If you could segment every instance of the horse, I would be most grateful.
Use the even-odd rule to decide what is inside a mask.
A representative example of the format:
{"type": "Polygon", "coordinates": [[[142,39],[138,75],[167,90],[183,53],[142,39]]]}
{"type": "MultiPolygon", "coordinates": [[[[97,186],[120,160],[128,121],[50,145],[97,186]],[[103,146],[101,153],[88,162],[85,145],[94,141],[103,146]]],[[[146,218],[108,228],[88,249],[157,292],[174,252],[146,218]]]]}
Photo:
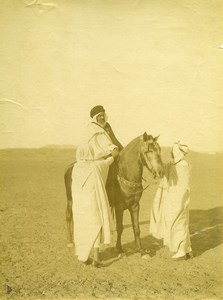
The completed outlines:
{"type": "MultiPolygon", "coordinates": [[[[116,248],[118,255],[122,255],[123,251],[121,240],[123,229],[123,214],[126,209],[130,211],[132,225],[135,241],[136,251],[141,253],[141,257],[145,257],[149,255],[142,248],[140,237],[139,216],[139,202],[143,192],[142,179],[143,167],[147,168],[154,178],[163,176],[164,170],[161,158],[161,149],[157,141],[159,136],[154,137],[145,133],[131,141],[120,153],[117,161],[114,162],[110,167],[106,185],[106,189],[110,205],[115,212],[117,237],[116,248]]],[[[73,225],[72,202],[72,193],[71,189],[72,181],[72,171],[75,163],[72,163],[67,169],[64,176],[67,200],[66,214],[68,247],[73,247],[73,225]]]]}

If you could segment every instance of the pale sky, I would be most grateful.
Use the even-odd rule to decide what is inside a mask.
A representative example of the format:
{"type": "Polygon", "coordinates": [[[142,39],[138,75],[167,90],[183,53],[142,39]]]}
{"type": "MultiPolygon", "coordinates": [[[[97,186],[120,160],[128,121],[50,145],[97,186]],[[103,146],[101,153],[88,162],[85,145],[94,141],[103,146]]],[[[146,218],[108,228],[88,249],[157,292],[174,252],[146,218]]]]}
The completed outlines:
{"type": "Polygon", "coordinates": [[[109,117],[109,121],[120,141],[125,145],[144,131],[155,136],[160,135],[159,141],[161,146],[171,146],[174,141],[180,141],[187,144],[192,150],[206,152],[223,151],[223,104],[223,66],[222,61],[223,51],[220,47],[223,43],[223,0],[202,0],[198,1],[184,0],[85,0],[26,0],[22,1],[8,0],[0,0],[0,148],[23,147],[40,147],[53,144],[66,145],[75,145],[81,142],[86,124],[90,121],[89,112],[94,105],[100,104],[104,106],[109,117]]]}

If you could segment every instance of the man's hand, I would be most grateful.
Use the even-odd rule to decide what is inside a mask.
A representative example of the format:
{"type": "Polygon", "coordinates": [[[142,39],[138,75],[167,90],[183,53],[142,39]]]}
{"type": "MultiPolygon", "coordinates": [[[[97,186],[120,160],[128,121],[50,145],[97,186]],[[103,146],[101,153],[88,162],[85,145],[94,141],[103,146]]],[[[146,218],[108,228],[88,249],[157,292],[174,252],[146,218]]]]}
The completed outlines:
{"type": "Polygon", "coordinates": [[[119,151],[117,146],[116,148],[113,149],[112,153],[111,153],[113,158],[115,158],[119,155],[119,151]]]}

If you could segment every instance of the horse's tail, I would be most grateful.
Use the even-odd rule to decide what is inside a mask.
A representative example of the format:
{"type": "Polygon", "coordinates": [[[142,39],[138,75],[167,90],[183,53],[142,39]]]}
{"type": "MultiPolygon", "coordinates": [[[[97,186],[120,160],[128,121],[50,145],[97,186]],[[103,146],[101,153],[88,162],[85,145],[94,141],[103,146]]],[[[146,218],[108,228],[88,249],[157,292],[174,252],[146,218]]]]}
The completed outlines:
{"type": "Polygon", "coordinates": [[[72,199],[72,188],[71,190],[72,182],[72,172],[75,162],[71,164],[66,168],[64,175],[65,186],[67,199],[66,217],[67,225],[67,236],[68,242],[67,246],[70,247],[74,246],[73,245],[73,221],[72,204],[73,200],[72,199]]]}

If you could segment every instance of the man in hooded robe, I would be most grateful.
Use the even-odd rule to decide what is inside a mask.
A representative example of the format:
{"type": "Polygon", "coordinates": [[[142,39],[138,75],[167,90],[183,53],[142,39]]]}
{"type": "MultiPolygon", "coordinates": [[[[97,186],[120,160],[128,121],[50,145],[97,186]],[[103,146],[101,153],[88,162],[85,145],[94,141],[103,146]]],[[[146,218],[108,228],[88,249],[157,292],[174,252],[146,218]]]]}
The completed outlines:
{"type": "Polygon", "coordinates": [[[94,262],[96,266],[99,266],[99,245],[103,238],[104,244],[109,244],[111,239],[110,235],[111,229],[111,215],[105,186],[110,165],[114,162],[114,158],[118,156],[119,151],[117,145],[113,144],[110,137],[103,127],[106,122],[106,118],[103,106],[97,106],[92,109],[90,114],[93,120],[88,126],[87,129],[85,139],[86,142],[77,148],[76,157],[77,162],[75,163],[72,174],[72,190],[73,208],[74,232],[75,252],[79,261],[88,263],[91,250],[94,247],[94,262]]]}
{"type": "MultiPolygon", "coordinates": [[[[88,129],[89,129],[93,132],[101,131],[102,128],[105,132],[106,132],[110,139],[112,143],[118,147],[119,153],[123,148],[123,147],[116,137],[110,125],[107,121],[108,117],[103,106],[99,105],[93,107],[90,112],[90,117],[91,117],[93,121],[88,125],[88,129]]],[[[109,197],[109,203],[112,208],[113,209],[115,205],[116,193],[117,188],[118,184],[117,178],[118,170],[118,156],[115,161],[110,165],[107,179],[106,184],[106,190],[109,197]]]]}
{"type": "Polygon", "coordinates": [[[99,105],[98,105],[94,107],[93,107],[90,112],[90,117],[91,117],[93,121],[87,126],[92,127],[94,127],[96,131],[97,130],[95,126],[94,125],[98,126],[104,129],[104,130],[108,135],[113,144],[115,144],[118,148],[119,152],[120,151],[124,148],[123,147],[116,137],[109,123],[107,122],[108,118],[108,117],[103,106],[99,105]]]}
{"type": "Polygon", "coordinates": [[[163,244],[169,247],[173,260],[180,260],[192,258],[192,253],[189,229],[189,213],[190,191],[189,181],[190,177],[190,168],[188,163],[185,159],[185,157],[188,152],[188,147],[177,142],[173,146],[172,151],[173,163],[166,164],[165,171],[165,176],[161,181],[154,199],[151,212],[150,225],[150,232],[156,239],[163,239],[163,244]]]}

